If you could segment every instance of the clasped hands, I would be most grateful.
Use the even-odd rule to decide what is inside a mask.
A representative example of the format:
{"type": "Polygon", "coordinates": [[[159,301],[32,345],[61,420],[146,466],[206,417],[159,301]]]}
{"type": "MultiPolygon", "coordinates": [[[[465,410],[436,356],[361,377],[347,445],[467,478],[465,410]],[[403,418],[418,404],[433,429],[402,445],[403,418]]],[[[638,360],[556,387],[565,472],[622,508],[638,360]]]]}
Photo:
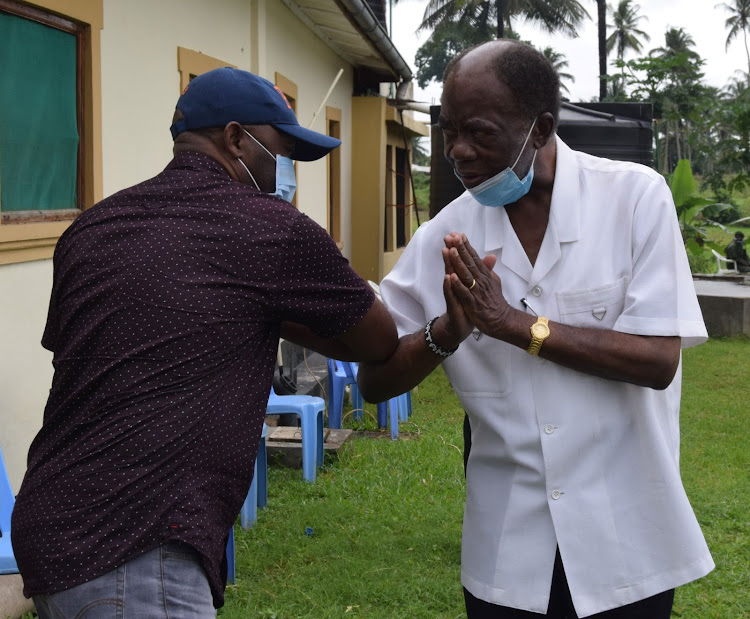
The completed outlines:
{"type": "Polygon", "coordinates": [[[468,337],[476,327],[480,332],[493,337],[500,337],[506,328],[512,309],[503,296],[501,280],[493,271],[497,259],[493,254],[480,259],[465,235],[453,232],[444,238],[445,246],[442,250],[445,271],[443,290],[447,308],[447,323],[445,327],[447,334],[456,345],[468,337]]]}

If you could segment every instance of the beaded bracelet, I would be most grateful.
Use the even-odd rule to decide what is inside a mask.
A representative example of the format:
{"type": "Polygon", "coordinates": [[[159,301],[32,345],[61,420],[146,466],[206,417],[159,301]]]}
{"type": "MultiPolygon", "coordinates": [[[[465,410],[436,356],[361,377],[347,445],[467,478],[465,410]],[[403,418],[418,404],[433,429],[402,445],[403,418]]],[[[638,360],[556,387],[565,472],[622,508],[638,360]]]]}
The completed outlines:
{"type": "Polygon", "coordinates": [[[450,357],[459,347],[447,350],[442,348],[437,344],[435,342],[432,335],[432,324],[440,317],[435,317],[426,324],[424,331],[426,343],[430,349],[436,354],[442,357],[450,357]]]}

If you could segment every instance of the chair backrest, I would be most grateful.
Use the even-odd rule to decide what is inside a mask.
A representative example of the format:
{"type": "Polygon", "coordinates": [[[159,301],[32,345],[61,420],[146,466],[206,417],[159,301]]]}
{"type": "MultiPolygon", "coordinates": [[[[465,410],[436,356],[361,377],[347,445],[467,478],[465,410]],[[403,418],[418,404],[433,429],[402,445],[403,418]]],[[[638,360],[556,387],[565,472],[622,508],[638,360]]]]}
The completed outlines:
{"type": "Polygon", "coordinates": [[[0,531],[4,536],[10,529],[11,515],[15,500],[10,484],[2,455],[2,451],[0,449],[0,531]]]}
{"type": "Polygon", "coordinates": [[[738,273],[736,262],[732,259],[727,258],[719,253],[715,250],[711,249],[712,252],[717,261],[717,270],[718,274],[727,273],[738,273]]]}
{"type": "Polygon", "coordinates": [[[347,362],[337,361],[342,367],[347,377],[352,379],[356,382],[356,378],[358,369],[358,365],[354,362],[347,362]]]}

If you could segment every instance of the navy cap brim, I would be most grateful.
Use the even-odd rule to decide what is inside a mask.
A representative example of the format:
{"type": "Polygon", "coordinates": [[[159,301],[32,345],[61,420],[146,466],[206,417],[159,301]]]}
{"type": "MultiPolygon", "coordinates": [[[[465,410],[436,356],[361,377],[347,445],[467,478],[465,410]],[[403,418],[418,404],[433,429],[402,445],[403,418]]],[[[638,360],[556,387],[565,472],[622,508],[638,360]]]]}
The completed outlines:
{"type": "Polygon", "coordinates": [[[305,128],[297,124],[269,123],[274,127],[283,132],[290,135],[296,139],[296,143],[293,151],[291,155],[291,159],[302,161],[313,161],[321,158],[325,156],[333,150],[341,145],[341,140],[305,128]]]}

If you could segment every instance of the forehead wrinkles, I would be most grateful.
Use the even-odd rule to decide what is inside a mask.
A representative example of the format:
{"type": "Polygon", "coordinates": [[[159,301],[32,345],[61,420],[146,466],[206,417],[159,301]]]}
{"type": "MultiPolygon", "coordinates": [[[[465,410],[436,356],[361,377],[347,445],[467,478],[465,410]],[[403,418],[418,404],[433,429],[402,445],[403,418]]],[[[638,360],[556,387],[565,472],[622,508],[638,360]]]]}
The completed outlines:
{"type": "Polygon", "coordinates": [[[508,87],[495,77],[494,73],[487,74],[487,70],[482,70],[476,67],[471,67],[467,70],[453,73],[444,90],[442,101],[441,117],[454,123],[465,123],[473,121],[479,124],[483,123],[495,125],[502,124],[519,115],[518,107],[508,87]]]}

